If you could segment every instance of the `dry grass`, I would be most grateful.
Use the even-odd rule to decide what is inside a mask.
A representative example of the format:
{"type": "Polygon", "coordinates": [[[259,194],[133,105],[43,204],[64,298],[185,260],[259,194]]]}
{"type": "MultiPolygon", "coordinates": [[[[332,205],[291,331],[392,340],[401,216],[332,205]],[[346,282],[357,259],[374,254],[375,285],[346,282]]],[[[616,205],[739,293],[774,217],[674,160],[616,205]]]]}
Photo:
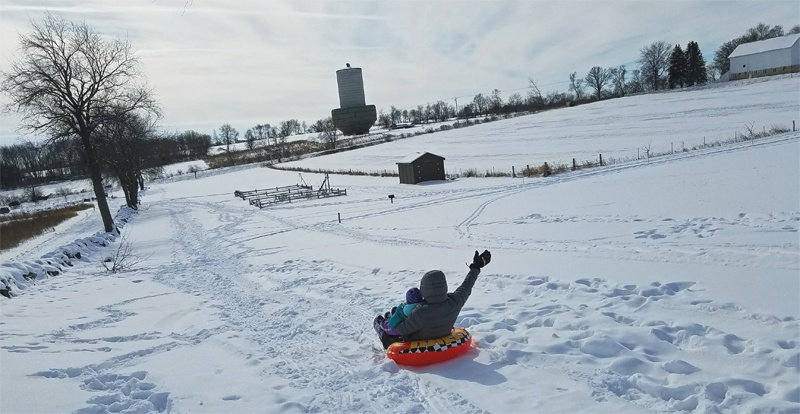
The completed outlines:
{"type": "Polygon", "coordinates": [[[346,175],[361,176],[384,177],[399,177],[399,173],[396,171],[383,170],[373,171],[365,171],[349,169],[340,169],[336,170],[328,169],[316,169],[300,167],[278,167],[273,165],[271,168],[283,171],[290,171],[323,174],[335,174],[346,175]]]}
{"type": "Polygon", "coordinates": [[[6,250],[17,246],[25,241],[50,231],[57,225],[73,217],[77,216],[78,212],[86,209],[93,208],[93,204],[79,204],[72,206],[63,208],[32,213],[25,213],[11,217],[6,217],[0,218],[0,250],[6,250]]]}

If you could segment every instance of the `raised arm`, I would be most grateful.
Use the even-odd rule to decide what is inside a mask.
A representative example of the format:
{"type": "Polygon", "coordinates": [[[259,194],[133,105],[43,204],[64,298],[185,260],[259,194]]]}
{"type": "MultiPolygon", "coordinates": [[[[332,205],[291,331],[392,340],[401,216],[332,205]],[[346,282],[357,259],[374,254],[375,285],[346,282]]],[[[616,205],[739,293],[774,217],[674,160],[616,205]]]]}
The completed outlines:
{"type": "Polygon", "coordinates": [[[470,269],[461,285],[450,295],[456,302],[456,303],[459,308],[463,307],[465,303],[471,294],[474,285],[481,270],[479,267],[471,268],[470,269]]]}

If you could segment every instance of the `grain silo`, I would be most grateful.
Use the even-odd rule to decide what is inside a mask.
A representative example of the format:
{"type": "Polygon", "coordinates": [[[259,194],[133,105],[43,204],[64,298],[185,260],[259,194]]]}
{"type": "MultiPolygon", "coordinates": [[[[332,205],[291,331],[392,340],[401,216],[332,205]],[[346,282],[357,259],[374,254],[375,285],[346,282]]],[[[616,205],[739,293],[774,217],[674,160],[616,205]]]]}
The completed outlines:
{"type": "Polygon", "coordinates": [[[336,72],[340,104],[340,108],[362,107],[366,105],[362,73],[360,68],[349,68],[339,70],[336,72]]]}
{"type": "Polygon", "coordinates": [[[340,108],[332,110],[332,119],[335,126],[345,135],[355,135],[366,134],[377,119],[377,113],[375,105],[366,105],[363,80],[361,68],[354,68],[348,63],[346,68],[336,71],[340,105],[340,108]]]}

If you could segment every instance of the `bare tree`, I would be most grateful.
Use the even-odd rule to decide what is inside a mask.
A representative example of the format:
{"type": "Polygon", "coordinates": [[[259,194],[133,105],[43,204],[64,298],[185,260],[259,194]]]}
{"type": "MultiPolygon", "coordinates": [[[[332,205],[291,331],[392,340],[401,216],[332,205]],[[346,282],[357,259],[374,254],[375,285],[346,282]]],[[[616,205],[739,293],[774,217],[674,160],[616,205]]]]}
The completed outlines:
{"type": "Polygon", "coordinates": [[[113,255],[106,257],[103,261],[103,265],[106,270],[111,273],[117,273],[130,270],[149,259],[151,255],[144,256],[134,255],[132,245],[128,240],[124,234],[119,241],[119,245],[113,255]]]}
{"type": "Polygon", "coordinates": [[[299,132],[300,128],[300,122],[296,119],[290,119],[286,121],[281,121],[278,130],[278,136],[285,139],[286,137],[290,136],[299,132]]]}
{"type": "Polygon", "coordinates": [[[269,137],[268,133],[270,126],[269,124],[256,124],[252,129],[254,136],[256,140],[265,140],[269,137]]]}
{"type": "Polygon", "coordinates": [[[390,113],[389,115],[391,120],[391,124],[395,124],[401,122],[401,111],[393,105],[391,105],[390,108],[390,113]]]}
{"type": "Polygon", "coordinates": [[[72,191],[68,188],[63,186],[56,189],[55,194],[59,196],[60,197],[64,197],[64,200],[66,203],[68,196],[72,194],[72,191]]]}
{"type": "Polygon", "coordinates": [[[391,115],[385,113],[382,108],[378,113],[377,118],[377,123],[381,126],[385,128],[390,128],[392,124],[391,115]]]}
{"type": "Polygon", "coordinates": [[[226,145],[226,151],[230,153],[230,146],[236,143],[239,135],[239,132],[229,124],[224,124],[220,127],[219,134],[219,138],[222,143],[226,145]]]}
{"type": "Polygon", "coordinates": [[[418,122],[422,122],[426,123],[428,122],[428,118],[427,113],[425,109],[422,105],[418,105],[416,109],[417,116],[418,118],[418,122]]]}
{"type": "Polygon", "coordinates": [[[318,137],[321,141],[326,142],[330,144],[331,148],[335,149],[339,136],[337,128],[334,126],[331,116],[323,119],[316,121],[313,126],[314,130],[318,133],[318,137]]]}
{"type": "Polygon", "coordinates": [[[528,100],[531,104],[536,105],[540,105],[544,102],[544,98],[538,85],[538,80],[529,77],[528,96],[528,100]]]}
{"type": "Polygon", "coordinates": [[[45,199],[44,194],[41,188],[32,184],[26,188],[24,194],[27,200],[34,202],[45,199]]]}
{"type": "Polygon", "coordinates": [[[155,127],[155,119],[147,119],[136,114],[120,112],[116,118],[105,123],[97,130],[96,137],[98,154],[102,154],[103,165],[112,175],[116,177],[125,196],[127,206],[133,209],[138,209],[138,191],[144,187],[143,178],[145,169],[160,166],[157,159],[159,151],[154,151],[153,146],[155,127]]]}
{"type": "Polygon", "coordinates": [[[602,92],[605,86],[608,84],[611,79],[611,74],[608,69],[603,68],[596,66],[591,68],[585,78],[586,83],[590,88],[594,89],[597,100],[600,100],[602,96],[602,92]]]}
{"type": "Polygon", "coordinates": [[[473,99],[473,103],[475,107],[478,114],[485,114],[489,107],[489,101],[488,97],[487,97],[482,94],[477,94],[473,99]]]}
{"type": "Polygon", "coordinates": [[[13,145],[8,147],[4,146],[0,147],[0,189],[13,189],[18,188],[24,185],[25,175],[24,168],[20,159],[19,145],[13,145]]]}
{"type": "Polygon", "coordinates": [[[37,145],[30,141],[26,141],[19,146],[20,151],[19,154],[24,167],[35,181],[40,181],[42,173],[40,159],[41,145],[37,145]]]}
{"type": "Polygon", "coordinates": [[[665,41],[658,41],[640,49],[640,57],[639,62],[641,66],[641,73],[645,81],[651,86],[653,90],[658,90],[663,82],[665,73],[667,72],[669,65],[669,59],[671,48],[669,44],[665,41]]]}
{"type": "Polygon", "coordinates": [[[492,92],[490,100],[491,111],[495,113],[499,113],[503,104],[503,100],[500,96],[500,90],[496,89],[495,88],[492,92]]]}
{"type": "Polygon", "coordinates": [[[253,129],[251,128],[250,128],[245,131],[244,137],[246,142],[246,148],[249,150],[254,150],[256,146],[256,135],[253,129]]]}
{"type": "Polygon", "coordinates": [[[128,40],[105,38],[84,23],[72,23],[60,16],[47,13],[42,22],[32,24],[32,32],[19,36],[19,60],[12,62],[9,72],[2,72],[2,90],[12,98],[5,108],[22,114],[21,130],[48,135],[52,140],[67,139],[76,135],[81,139],[83,154],[90,176],[105,230],[110,233],[114,228],[113,218],[108,206],[102,182],[101,163],[95,151],[95,131],[120,111],[131,113],[141,111],[158,114],[159,110],[150,90],[146,86],[136,57],[128,40]]]}
{"type": "Polygon", "coordinates": [[[432,117],[437,121],[441,122],[445,122],[451,116],[454,111],[450,105],[445,102],[440,100],[431,106],[432,117]]]}
{"type": "Polygon", "coordinates": [[[570,81],[570,85],[569,89],[575,96],[575,100],[580,100],[584,98],[583,89],[583,79],[577,77],[577,72],[572,72],[569,76],[570,81]]]}
{"type": "Polygon", "coordinates": [[[519,93],[515,93],[511,95],[510,95],[507,102],[508,106],[511,107],[512,112],[513,111],[517,111],[524,103],[524,101],[522,97],[519,93]]]}
{"type": "Polygon", "coordinates": [[[636,69],[631,72],[631,77],[630,81],[626,85],[627,93],[639,93],[644,92],[644,87],[642,78],[640,70],[636,69]]]}
{"type": "Polygon", "coordinates": [[[714,62],[713,62],[706,64],[706,69],[708,77],[710,77],[712,82],[716,82],[718,77],[720,74],[719,70],[717,66],[714,62]]]}
{"type": "Polygon", "coordinates": [[[742,37],[744,43],[751,42],[779,37],[784,35],[783,29],[781,25],[776,25],[771,27],[763,23],[759,23],[758,25],[748,29],[747,33],[742,37]]]}
{"type": "Polygon", "coordinates": [[[609,68],[609,72],[611,76],[611,81],[614,87],[615,94],[618,96],[623,97],[626,95],[627,91],[626,77],[627,71],[625,65],[622,65],[616,68],[609,68]]]}

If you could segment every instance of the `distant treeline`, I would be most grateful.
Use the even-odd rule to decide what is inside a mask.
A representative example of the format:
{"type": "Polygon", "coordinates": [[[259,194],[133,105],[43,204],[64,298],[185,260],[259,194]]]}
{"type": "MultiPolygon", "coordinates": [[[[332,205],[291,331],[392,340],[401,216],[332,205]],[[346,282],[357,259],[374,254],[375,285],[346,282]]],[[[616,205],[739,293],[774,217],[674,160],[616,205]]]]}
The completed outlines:
{"type": "Polygon", "coordinates": [[[738,45],[792,34],[800,33],[800,25],[796,25],[786,34],[781,25],[771,26],[761,23],[747,30],[745,34],[721,45],[711,63],[706,64],[697,42],[691,41],[684,47],[664,41],[657,41],[643,47],[639,50],[638,68],[630,71],[623,65],[616,67],[605,68],[593,66],[585,76],[579,76],[576,71],[569,74],[568,91],[556,90],[543,94],[536,79],[530,77],[527,94],[514,93],[504,101],[501,97],[501,91],[497,89],[488,94],[479,93],[467,102],[454,98],[452,102],[441,100],[412,108],[399,109],[392,105],[388,111],[379,110],[378,124],[385,127],[400,123],[416,123],[441,122],[452,118],[469,119],[476,116],[504,114],[523,111],[533,112],[558,107],[570,106],[598,100],[668,89],[688,87],[703,84],[710,80],[715,81],[730,70],[729,56],[738,45]]]}
{"type": "MultiPolygon", "coordinates": [[[[83,148],[77,137],[73,139],[64,139],[38,143],[28,142],[0,147],[0,189],[6,190],[34,186],[48,182],[87,178],[89,174],[83,159],[83,148]]],[[[149,159],[149,168],[158,168],[179,162],[201,159],[207,155],[212,143],[211,136],[190,130],[182,133],[170,134],[162,134],[148,138],[146,142],[148,153],[153,154],[149,159]]]]}

